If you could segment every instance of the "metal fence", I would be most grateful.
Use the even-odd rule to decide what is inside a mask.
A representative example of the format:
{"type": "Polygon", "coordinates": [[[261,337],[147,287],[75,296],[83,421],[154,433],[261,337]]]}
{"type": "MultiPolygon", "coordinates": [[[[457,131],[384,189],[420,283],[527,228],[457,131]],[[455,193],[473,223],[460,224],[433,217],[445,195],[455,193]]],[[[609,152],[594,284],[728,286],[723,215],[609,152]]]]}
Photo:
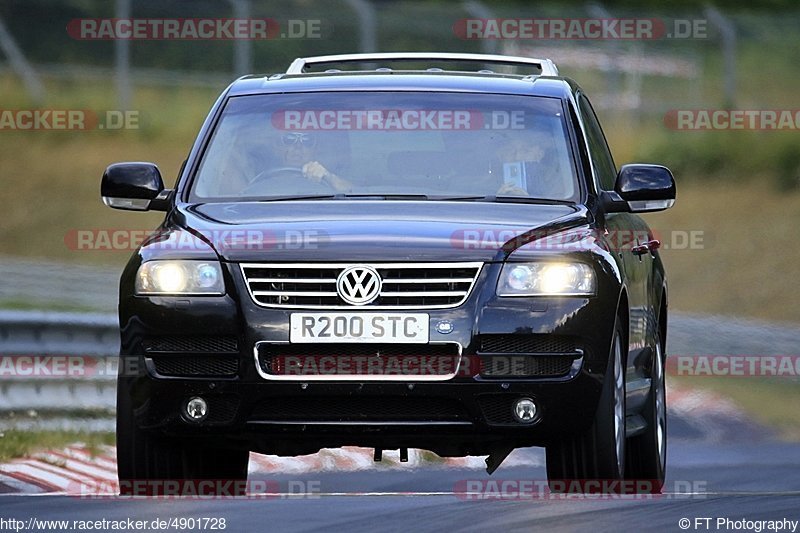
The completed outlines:
{"type": "Polygon", "coordinates": [[[116,316],[108,314],[86,314],[28,311],[0,311],[0,413],[9,417],[11,413],[28,418],[43,413],[60,415],[85,411],[112,411],[116,406],[115,383],[119,349],[119,328],[116,316]]]}
{"type": "MultiPolygon", "coordinates": [[[[136,84],[160,78],[170,85],[185,77],[190,83],[206,77],[229,79],[242,73],[279,71],[295,56],[379,50],[416,50],[507,51],[552,57],[566,73],[580,78],[599,106],[663,112],[663,107],[679,103],[683,106],[732,105],[741,101],[758,102],[761,94],[742,83],[747,79],[736,70],[755,66],[784,74],[787,68],[796,73],[798,66],[790,61],[774,62],[775,57],[785,56],[800,19],[800,11],[784,13],[704,7],[692,9],[610,8],[598,2],[565,5],[555,2],[515,5],[467,0],[456,2],[425,2],[409,0],[287,0],[279,4],[257,0],[201,1],[192,3],[192,13],[185,13],[186,4],[165,5],[157,0],[117,0],[95,5],[88,1],[76,15],[110,18],[189,17],[272,18],[283,23],[288,19],[320,20],[324,31],[318,38],[173,42],[120,40],[84,42],[67,37],[63,21],[36,20],[36,28],[19,28],[10,19],[0,24],[0,57],[24,79],[31,99],[42,100],[45,92],[39,78],[53,72],[53,57],[68,65],[61,68],[73,71],[84,67],[73,58],[89,55],[88,70],[103,69],[122,109],[129,109],[136,84]],[[469,18],[543,18],[593,19],[652,18],[670,26],[676,21],[702,23],[703,35],[682,38],[614,40],[461,39],[454,28],[460,19],[469,18]],[[58,52],[44,55],[32,39],[22,42],[27,30],[35,33],[49,24],[47,32],[58,32],[58,52]],[[136,74],[143,71],[152,74],[144,78],[136,74]],[[151,75],[160,70],[164,75],[151,75]]],[[[26,4],[28,0],[12,0],[11,4],[26,4]]]]}

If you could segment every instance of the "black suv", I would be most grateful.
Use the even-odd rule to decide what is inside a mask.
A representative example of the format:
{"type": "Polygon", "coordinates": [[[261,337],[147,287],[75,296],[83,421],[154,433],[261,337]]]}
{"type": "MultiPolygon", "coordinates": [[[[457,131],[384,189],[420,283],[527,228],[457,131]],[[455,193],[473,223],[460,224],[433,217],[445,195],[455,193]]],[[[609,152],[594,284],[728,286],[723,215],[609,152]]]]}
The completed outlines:
{"type": "Polygon", "coordinates": [[[546,446],[548,480],[648,480],[636,490],[659,491],[664,480],[666,447],[664,357],[667,317],[666,279],[653,234],[636,213],[662,210],[674,204],[675,182],[668,168],[635,163],[617,170],[589,99],[574,81],[560,76],[552,61],[518,57],[443,53],[387,53],[298,58],[284,74],[242,77],[225,90],[211,110],[172,190],[165,189],[158,167],[147,162],[109,165],[102,179],[102,200],[113,208],[166,211],[165,221],[132,256],[121,277],[119,308],[121,339],[117,434],[119,478],[124,492],[134,480],[247,479],[248,452],[295,456],[346,445],[371,447],[378,461],[383,450],[423,448],[445,457],[486,454],[490,474],[515,447],[546,446]]]}

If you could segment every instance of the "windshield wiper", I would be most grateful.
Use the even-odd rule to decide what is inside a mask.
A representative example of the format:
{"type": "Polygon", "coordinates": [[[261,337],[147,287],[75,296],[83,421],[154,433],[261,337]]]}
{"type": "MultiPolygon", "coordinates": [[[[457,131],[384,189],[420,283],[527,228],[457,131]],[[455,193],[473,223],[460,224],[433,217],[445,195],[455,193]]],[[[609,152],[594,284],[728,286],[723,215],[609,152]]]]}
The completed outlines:
{"type": "Polygon", "coordinates": [[[477,196],[446,197],[448,196],[437,197],[434,199],[448,201],[475,201],[486,202],[509,203],[531,203],[551,205],[571,205],[575,202],[565,200],[561,200],[519,196],[506,196],[486,195],[482,196],[476,195],[477,196]]]}
{"type": "Polygon", "coordinates": [[[327,194],[325,195],[293,195],[269,197],[259,199],[256,201],[263,202],[275,202],[297,200],[315,200],[336,199],[344,196],[340,194],[327,194]]]}
{"type": "Polygon", "coordinates": [[[397,200],[428,200],[430,196],[423,194],[416,194],[394,193],[387,194],[381,193],[364,193],[360,194],[346,194],[338,195],[337,198],[343,198],[347,199],[356,198],[369,199],[374,198],[374,199],[397,200]]]}
{"type": "Polygon", "coordinates": [[[517,196],[476,195],[472,196],[431,196],[423,194],[386,194],[376,193],[350,194],[340,193],[338,194],[310,195],[292,195],[261,198],[256,201],[263,202],[318,200],[371,199],[388,200],[420,200],[449,201],[467,201],[509,203],[524,203],[554,205],[574,205],[573,201],[517,196]]]}
{"type": "Polygon", "coordinates": [[[530,203],[552,205],[574,205],[574,201],[532,197],[514,196],[493,196],[491,201],[503,203],[530,203]]]}
{"type": "Polygon", "coordinates": [[[477,195],[473,196],[441,196],[435,197],[436,200],[449,201],[493,201],[494,196],[486,196],[477,195]]]}
{"type": "Polygon", "coordinates": [[[429,196],[422,194],[385,194],[377,193],[371,194],[367,193],[361,194],[350,194],[340,193],[338,194],[312,195],[293,195],[269,197],[257,199],[260,202],[272,202],[298,200],[324,200],[331,199],[335,200],[354,199],[372,199],[395,200],[428,200],[429,196]]]}

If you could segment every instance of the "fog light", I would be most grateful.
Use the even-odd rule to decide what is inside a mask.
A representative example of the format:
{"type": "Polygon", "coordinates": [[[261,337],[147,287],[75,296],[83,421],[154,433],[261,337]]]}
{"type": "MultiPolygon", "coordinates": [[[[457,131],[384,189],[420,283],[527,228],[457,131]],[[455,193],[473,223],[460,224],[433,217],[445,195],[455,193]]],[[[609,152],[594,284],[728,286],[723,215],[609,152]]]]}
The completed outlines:
{"type": "Polygon", "coordinates": [[[202,398],[198,397],[194,397],[187,401],[185,408],[185,413],[189,420],[196,422],[202,421],[208,415],[208,406],[206,401],[202,398]]]}
{"type": "Polygon", "coordinates": [[[524,398],[517,401],[514,406],[514,416],[519,422],[526,423],[530,423],[535,420],[537,412],[537,408],[535,403],[530,399],[524,398]]]}

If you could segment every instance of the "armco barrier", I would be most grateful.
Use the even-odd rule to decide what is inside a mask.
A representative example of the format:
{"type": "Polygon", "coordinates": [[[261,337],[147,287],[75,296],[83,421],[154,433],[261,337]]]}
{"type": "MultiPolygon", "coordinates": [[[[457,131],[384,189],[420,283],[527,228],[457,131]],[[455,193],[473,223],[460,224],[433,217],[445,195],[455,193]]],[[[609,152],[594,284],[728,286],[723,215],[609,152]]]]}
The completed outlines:
{"type": "Polygon", "coordinates": [[[115,370],[119,349],[119,331],[117,317],[109,314],[85,314],[35,311],[0,311],[0,412],[35,410],[56,413],[92,410],[109,410],[115,408],[115,370]]]}

